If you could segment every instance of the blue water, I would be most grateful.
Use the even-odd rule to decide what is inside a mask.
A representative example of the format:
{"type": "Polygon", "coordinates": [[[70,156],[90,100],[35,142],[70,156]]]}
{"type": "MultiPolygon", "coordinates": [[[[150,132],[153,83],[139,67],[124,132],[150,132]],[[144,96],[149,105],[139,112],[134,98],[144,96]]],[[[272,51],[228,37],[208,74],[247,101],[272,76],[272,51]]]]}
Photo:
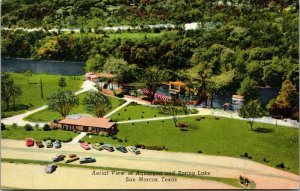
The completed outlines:
{"type": "Polygon", "coordinates": [[[83,69],[84,64],[83,62],[63,61],[40,60],[16,59],[18,58],[1,58],[1,71],[10,72],[14,72],[21,73],[27,70],[31,70],[34,73],[55,74],[60,75],[82,75],[85,73],[83,69]]]}

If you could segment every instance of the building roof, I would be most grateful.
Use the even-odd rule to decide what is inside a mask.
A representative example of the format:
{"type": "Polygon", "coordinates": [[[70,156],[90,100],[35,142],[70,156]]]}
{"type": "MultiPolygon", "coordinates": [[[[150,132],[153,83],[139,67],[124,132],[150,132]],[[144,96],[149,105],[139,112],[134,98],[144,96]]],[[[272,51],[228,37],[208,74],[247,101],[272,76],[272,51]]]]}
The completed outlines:
{"type": "Polygon", "coordinates": [[[232,95],[232,98],[239,99],[244,99],[244,96],[238,95],[232,95]]]}
{"type": "Polygon", "coordinates": [[[61,124],[65,124],[81,126],[97,127],[106,128],[111,128],[111,127],[116,124],[113,122],[108,122],[111,120],[108,118],[102,118],[86,116],[79,116],[81,117],[73,118],[72,117],[70,118],[66,117],[66,118],[58,122],[61,124]]]}
{"type": "Polygon", "coordinates": [[[88,77],[93,78],[97,78],[101,77],[106,78],[112,78],[116,77],[116,75],[108,73],[96,73],[98,74],[94,74],[88,75],[88,77]]]}

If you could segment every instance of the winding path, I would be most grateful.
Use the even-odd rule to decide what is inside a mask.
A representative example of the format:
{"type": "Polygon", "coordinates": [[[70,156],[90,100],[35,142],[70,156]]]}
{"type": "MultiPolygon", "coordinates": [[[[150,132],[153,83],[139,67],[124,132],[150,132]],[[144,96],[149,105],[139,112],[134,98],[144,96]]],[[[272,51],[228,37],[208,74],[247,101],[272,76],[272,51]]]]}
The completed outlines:
{"type": "MultiPolygon", "coordinates": [[[[1,119],[1,122],[5,124],[11,125],[15,123],[19,126],[23,126],[27,124],[29,124],[33,126],[37,123],[40,127],[44,125],[49,123],[37,122],[31,122],[24,120],[24,118],[35,113],[43,110],[49,107],[46,105],[45,105],[38,108],[21,114],[6,118],[1,119]]],[[[98,90],[94,87],[94,83],[93,83],[89,81],[84,81],[84,82],[82,86],[80,91],[75,92],[75,96],[76,95],[92,90],[98,90]]]]}

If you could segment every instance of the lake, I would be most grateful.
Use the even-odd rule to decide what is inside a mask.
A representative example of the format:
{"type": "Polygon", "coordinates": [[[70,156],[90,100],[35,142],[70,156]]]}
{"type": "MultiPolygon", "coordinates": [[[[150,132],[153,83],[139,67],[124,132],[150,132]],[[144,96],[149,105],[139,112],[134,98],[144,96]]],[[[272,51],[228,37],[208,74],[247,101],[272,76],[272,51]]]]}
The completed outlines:
{"type": "Polygon", "coordinates": [[[64,61],[40,60],[33,60],[14,58],[1,58],[1,71],[21,73],[27,70],[31,70],[34,73],[54,74],[61,75],[82,75],[85,73],[83,68],[84,66],[84,62],[64,61]]]}

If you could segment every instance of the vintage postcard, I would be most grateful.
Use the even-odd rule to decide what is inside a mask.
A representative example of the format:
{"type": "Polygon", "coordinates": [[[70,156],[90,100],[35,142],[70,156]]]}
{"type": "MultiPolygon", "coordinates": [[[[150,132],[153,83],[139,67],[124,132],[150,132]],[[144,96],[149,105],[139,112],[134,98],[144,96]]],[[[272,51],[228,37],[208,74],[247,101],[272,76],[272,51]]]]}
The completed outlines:
{"type": "Polygon", "coordinates": [[[262,189],[299,189],[299,5],[298,1],[252,0],[101,0],[38,0],[34,1],[16,0],[2,0],[1,8],[1,190],[26,189],[262,189]]]}

